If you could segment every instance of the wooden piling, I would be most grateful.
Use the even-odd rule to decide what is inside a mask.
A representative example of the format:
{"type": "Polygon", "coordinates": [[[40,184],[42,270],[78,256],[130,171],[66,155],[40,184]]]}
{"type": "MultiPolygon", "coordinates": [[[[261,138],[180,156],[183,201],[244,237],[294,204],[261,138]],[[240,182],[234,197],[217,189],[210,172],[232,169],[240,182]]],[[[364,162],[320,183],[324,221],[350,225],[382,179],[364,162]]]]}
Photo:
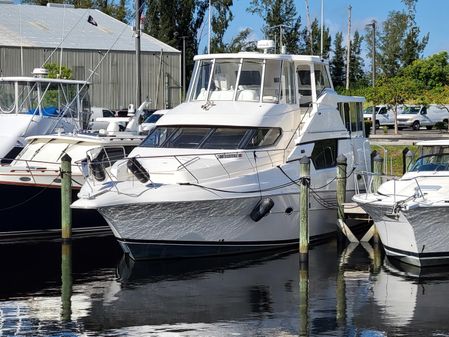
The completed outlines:
{"type": "Polygon", "coordinates": [[[404,173],[408,172],[411,168],[412,163],[413,161],[414,155],[412,151],[408,150],[405,156],[405,168],[404,173]]]}
{"type": "Polygon", "coordinates": [[[372,184],[372,189],[374,193],[377,192],[377,191],[379,187],[382,183],[383,167],[383,158],[378,154],[373,160],[373,174],[374,172],[372,184]]]}
{"type": "Polygon", "coordinates": [[[68,154],[64,154],[64,155],[61,159],[61,223],[62,237],[63,241],[67,240],[71,240],[72,234],[72,214],[70,206],[72,202],[72,191],[71,168],[71,163],[72,159],[68,154]]]}
{"type": "Polygon", "coordinates": [[[406,155],[409,150],[408,147],[405,147],[402,151],[402,174],[406,173],[408,168],[406,160],[406,155]]]}
{"type": "Polygon", "coordinates": [[[299,199],[300,197],[299,210],[299,247],[300,263],[307,263],[308,259],[309,239],[309,196],[310,172],[310,159],[306,156],[300,159],[300,192],[299,199]]]}
{"type": "MultiPolygon", "coordinates": [[[[344,221],[345,217],[344,210],[344,204],[346,200],[346,182],[347,162],[347,158],[342,154],[337,157],[337,179],[336,183],[337,195],[336,197],[337,201],[337,219],[343,221],[344,221]]],[[[339,238],[343,234],[339,231],[339,238]]]]}

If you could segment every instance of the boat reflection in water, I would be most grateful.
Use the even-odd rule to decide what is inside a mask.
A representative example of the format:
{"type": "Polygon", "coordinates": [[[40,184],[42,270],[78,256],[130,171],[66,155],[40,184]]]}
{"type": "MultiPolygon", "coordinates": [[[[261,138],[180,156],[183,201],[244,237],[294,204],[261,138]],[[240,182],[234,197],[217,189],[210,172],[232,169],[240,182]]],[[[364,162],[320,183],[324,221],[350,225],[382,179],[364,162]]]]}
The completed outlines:
{"type": "Polygon", "coordinates": [[[428,335],[430,326],[434,332],[445,331],[444,336],[449,330],[449,303],[448,299],[449,285],[449,267],[437,267],[421,268],[394,260],[385,258],[383,270],[375,278],[373,285],[373,296],[375,303],[383,308],[379,319],[387,322],[388,329],[393,333],[412,336],[423,336],[428,335]]]}
{"type": "Polygon", "coordinates": [[[121,256],[119,246],[112,237],[92,241],[74,240],[71,250],[63,246],[61,259],[61,245],[56,242],[31,246],[15,245],[10,247],[0,246],[0,253],[9,253],[10,259],[5,259],[2,272],[9,277],[0,278],[0,334],[7,335],[47,336],[51,335],[84,336],[296,336],[410,336],[449,335],[449,323],[447,319],[449,279],[447,269],[398,269],[406,266],[392,264],[387,260],[383,261],[369,246],[350,246],[341,254],[337,254],[337,244],[332,242],[313,248],[310,252],[308,275],[308,295],[305,299],[299,289],[300,279],[298,254],[293,250],[231,257],[137,262],[121,256]],[[65,265],[68,253],[72,253],[72,261],[65,265]]]}

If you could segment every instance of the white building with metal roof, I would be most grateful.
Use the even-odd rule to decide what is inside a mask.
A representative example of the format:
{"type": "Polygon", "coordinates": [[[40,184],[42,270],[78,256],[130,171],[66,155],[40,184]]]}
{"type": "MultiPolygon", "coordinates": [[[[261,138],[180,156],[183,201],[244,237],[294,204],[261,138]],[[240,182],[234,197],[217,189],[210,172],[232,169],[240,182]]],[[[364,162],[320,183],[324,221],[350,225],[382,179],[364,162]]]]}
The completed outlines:
{"type": "MultiPolygon", "coordinates": [[[[92,105],[116,109],[134,103],[136,83],[135,75],[135,42],[133,28],[96,9],[82,9],[60,4],[49,4],[45,6],[11,4],[0,1],[0,76],[30,75],[33,69],[42,66],[44,62],[61,64],[71,69],[75,79],[88,80],[92,83],[91,88],[92,105]]],[[[181,95],[181,52],[147,34],[141,34],[141,62],[142,98],[147,97],[152,100],[152,107],[159,108],[171,107],[180,103],[181,95]]]]}

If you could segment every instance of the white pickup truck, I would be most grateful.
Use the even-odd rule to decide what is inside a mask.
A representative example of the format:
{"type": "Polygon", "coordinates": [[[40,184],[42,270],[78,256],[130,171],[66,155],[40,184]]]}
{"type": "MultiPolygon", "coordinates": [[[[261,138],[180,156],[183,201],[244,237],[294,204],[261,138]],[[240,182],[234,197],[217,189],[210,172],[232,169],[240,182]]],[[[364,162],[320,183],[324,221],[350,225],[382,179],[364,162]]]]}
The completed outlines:
{"type": "MultiPolygon", "coordinates": [[[[375,124],[377,129],[378,128],[383,125],[390,126],[394,126],[394,112],[386,105],[380,105],[373,107],[375,108],[376,118],[375,124]]],[[[364,112],[363,116],[365,120],[367,120],[371,121],[373,108],[372,106],[365,109],[364,112]]]]}
{"type": "Polygon", "coordinates": [[[413,130],[419,130],[423,125],[429,130],[433,128],[437,122],[441,122],[448,123],[449,119],[449,112],[448,108],[442,105],[431,104],[427,106],[423,105],[405,106],[401,114],[398,114],[397,120],[398,122],[398,129],[401,129],[409,127],[413,128],[413,130]]]}

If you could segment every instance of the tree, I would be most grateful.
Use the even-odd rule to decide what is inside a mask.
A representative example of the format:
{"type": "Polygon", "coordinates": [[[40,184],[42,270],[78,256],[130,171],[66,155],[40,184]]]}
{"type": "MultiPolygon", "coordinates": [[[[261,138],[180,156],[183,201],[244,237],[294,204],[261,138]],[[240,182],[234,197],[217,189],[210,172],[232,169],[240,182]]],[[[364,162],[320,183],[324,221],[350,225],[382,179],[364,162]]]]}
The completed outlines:
{"type": "Polygon", "coordinates": [[[345,84],[345,57],[346,49],[342,45],[343,37],[341,32],[337,32],[335,36],[334,45],[333,56],[330,62],[330,69],[333,81],[334,87],[343,87],[345,84]]]}
{"type": "MultiPolygon", "coordinates": [[[[427,34],[421,39],[419,38],[420,30],[415,21],[415,16],[416,12],[415,5],[417,0],[402,0],[407,7],[407,11],[391,11],[385,21],[377,28],[377,63],[381,73],[387,76],[396,76],[401,68],[410,64],[415,60],[420,58],[429,38],[429,34],[427,34]]],[[[372,58],[372,44],[368,42],[369,57],[372,58]]],[[[371,30],[367,30],[367,41],[371,41],[371,30]]]]}
{"type": "Polygon", "coordinates": [[[351,42],[350,64],[349,71],[349,80],[351,87],[357,87],[364,86],[368,85],[368,83],[364,69],[364,61],[361,55],[362,49],[363,36],[360,35],[358,31],[355,30],[353,38],[351,42]]]}
{"type": "Polygon", "coordinates": [[[193,57],[197,54],[199,41],[197,35],[198,31],[203,23],[208,4],[208,0],[153,0],[149,2],[146,12],[144,27],[144,31],[150,35],[166,43],[179,50],[182,50],[183,38],[186,42],[185,56],[186,64],[186,80],[188,83],[193,67],[193,57]]]}
{"type": "Polygon", "coordinates": [[[286,47],[286,52],[294,54],[298,53],[298,48],[300,35],[299,32],[301,21],[300,17],[297,13],[295,5],[293,0],[251,0],[250,6],[247,10],[251,13],[260,15],[263,19],[266,25],[262,29],[266,37],[276,41],[276,49],[279,53],[281,45],[281,37],[283,45],[286,47]],[[282,31],[282,38],[280,35],[282,31]]]}
{"type": "Polygon", "coordinates": [[[231,8],[233,4],[233,0],[213,0],[212,4],[215,10],[215,12],[211,20],[211,29],[213,33],[211,40],[211,53],[220,53],[225,52],[226,46],[223,40],[224,35],[229,25],[233,18],[231,8]]]}
{"type": "MultiPolygon", "coordinates": [[[[301,35],[300,52],[302,54],[319,55],[321,48],[321,29],[319,25],[318,20],[315,18],[311,25],[311,29],[310,33],[307,27],[303,28],[300,34],[301,35]],[[310,34],[312,35],[312,39],[310,38],[310,34]]],[[[323,29],[323,58],[329,58],[329,54],[331,45],[331,37],[329,32],[329,28],[324,26],[323,29]]]]}
{"type": "Polygon", "coordinates": [[[436,88],[440,88],[449,85],[449,56],[448,52],[444,51],[430,56],[424,59],[416,60],[411,64],[404,68],[402,74],[409,79],[414,79],[424,89],[430,90],[436,88]]]}
{"type": "Polygon", "coordinates": [[[71,69],[61,65],[54,63],[48,63],[44,65],[44,67],[48,72],[48,77],[50,78],[71,79],[72,77],[72,71],[71,69]]]}
{"type": "Polygon", "coordinates": [[[414,81],[408,78],[401,76],[388,77],[384,76],[377,82],[376,86],[371,88],[368,93],[367,98],[375,104],[389,104],[394,106],[394,124],[395,134],[398,134],[397,113],[397,108],[399,104],[402,104],[408,100],[415,97],[419,90],[419,85],[414,81]]]}

